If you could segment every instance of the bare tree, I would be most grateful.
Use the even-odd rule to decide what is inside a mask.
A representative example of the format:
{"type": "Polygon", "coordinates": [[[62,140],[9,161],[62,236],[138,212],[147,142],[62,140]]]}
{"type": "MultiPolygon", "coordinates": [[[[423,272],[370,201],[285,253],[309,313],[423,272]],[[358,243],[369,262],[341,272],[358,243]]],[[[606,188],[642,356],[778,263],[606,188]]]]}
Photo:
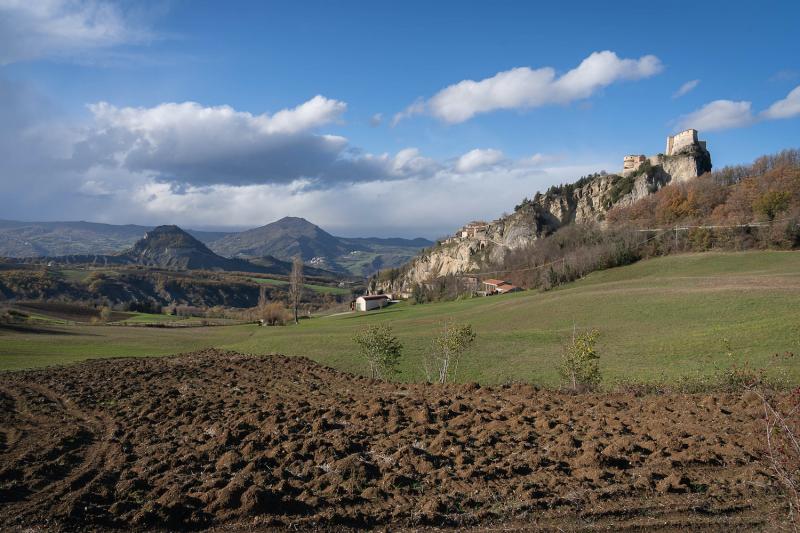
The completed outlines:
{"type": "Polygon", "coordinates": [[[432,350],[426,357],[423,363],[423,368],[428,382],[446,383],[454,379],[461,357],[475,340],[476,335],[471,325],[466,323],[462,324],[445,322],[441,332],[434,340],[432,350]]]}
{"type": "Polygon", "coordinates": [[[259,297],[257,306],[258,314],[261,315],[263,314],[265,307],[269,304],[266,294],[266,287],[262,284],[259,288],[259,297]]]}
{"type": "Polygon", "coordinates": [[[392,331],[390,326],[383,324],[367,326],[355,335],[354,340],[359,347],[363,358],[368,362],[372,379],[386,379],[396,373],[402,351],[402,345],[392,331]]]}
{"type": "Polygon", "coordinates": [[[298,310],[302,294],[304,282],[303,269],[303,264],[301,259],[299,256],[295,256],[293,260],[289,289],[290,304],[294,314],[294,320],[295,324],[299,323],[298,318],[298,310]]]}

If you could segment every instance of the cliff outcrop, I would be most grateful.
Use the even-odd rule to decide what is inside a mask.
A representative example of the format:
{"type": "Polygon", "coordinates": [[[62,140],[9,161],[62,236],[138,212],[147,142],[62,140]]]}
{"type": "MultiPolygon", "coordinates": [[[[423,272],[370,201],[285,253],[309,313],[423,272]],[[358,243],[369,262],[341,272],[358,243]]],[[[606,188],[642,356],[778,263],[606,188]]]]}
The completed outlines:
{"type": "Polygon", "coordinates": [[[394,292],[409,292],[414,285],[423,284],[442,276],[474,272],[499,263],[509,251],[526,246],[568,224],[605,224],[606,213],[616,205],[631,205],[670,183],[687,181],[711,170],[711,158],[704,141],[697,141],[696,130],[688,130],[668,139],[668,154],[659,154],[649,157],[637,156],[635,165],[628,164],[630,156],[626,157],[626,168],[619,174],[599,173],[582,178],[574,183],[552,187],[544,193],[538,193],[531,199],[526,199],[516,208],[514,213],[489,223],[473,222],[463,227],[452,236],[423,251],[402,269],[402,274],[391,283],[379,288],[394,292]]]}

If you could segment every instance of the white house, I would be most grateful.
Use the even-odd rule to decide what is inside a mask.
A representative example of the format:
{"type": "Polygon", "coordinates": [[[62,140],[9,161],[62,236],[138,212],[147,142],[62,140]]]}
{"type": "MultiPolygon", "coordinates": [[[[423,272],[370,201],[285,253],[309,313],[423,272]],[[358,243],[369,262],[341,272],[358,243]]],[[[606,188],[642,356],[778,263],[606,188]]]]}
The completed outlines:
{"type": "Polygon", "coordinates": [[[359,296],[355,301],[355,308],[359,311],[368,311],[373,309],[385,307],[391,299],[386,295],[368,295],[366,296],[359,296]]]}

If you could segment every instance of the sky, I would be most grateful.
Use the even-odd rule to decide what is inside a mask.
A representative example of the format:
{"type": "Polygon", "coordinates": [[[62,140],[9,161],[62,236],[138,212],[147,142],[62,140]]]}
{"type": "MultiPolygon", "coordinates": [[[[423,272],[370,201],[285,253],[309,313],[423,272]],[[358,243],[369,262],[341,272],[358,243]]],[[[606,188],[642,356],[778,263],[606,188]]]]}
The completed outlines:
{"type": "Polygon", "coordinates": [[[707,142],[715,168],[749,162],[758,156],[800,146],[800,43],[796,36],[799,2],[672,1],[664,11],[647,2],[406,1],[402,2],[139,1],[73,0],[0,0],[0,220],[83,220],[121,224],[174,224],[197,229],[238,229],[259,226],[285,216],[301,216],[340,236],[440,237],[473,219],[494,219],[537,192],[600,170],[619,171],[625,154],[663,152],[667,135],[693,126],[707,142]]]}

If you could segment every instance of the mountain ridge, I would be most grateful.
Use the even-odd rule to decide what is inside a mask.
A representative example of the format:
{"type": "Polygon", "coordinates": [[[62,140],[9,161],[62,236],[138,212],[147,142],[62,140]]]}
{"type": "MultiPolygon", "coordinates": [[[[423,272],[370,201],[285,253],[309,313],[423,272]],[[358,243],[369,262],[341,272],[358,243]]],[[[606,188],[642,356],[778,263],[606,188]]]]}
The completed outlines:
{"type": "MultiPolygon", "coordinates": [[[[290,261],[295,255],[301,255],[310,266],[352,275],[369,275],[381,268],[399,266],[414,256],[421,249],[434,243],[425,239],[382,238],[372,237],[336,237],[310,222],[298,217],[285,217],[268,225],[239,232],[224,232],[184,230],[218,255],[269,263],[290,261]],[[270,236],[270,229],[278,231],[270,236]]],[[[113,256],[130,248],[146,233],[156,228],[132,224],[120,225],[82,221],[32,222],[8,220],[0,220],[0,256],[14,258],[98,256],[113,256]]]]}
{"type": "MultiPolygon", "coordinates": [[[[45,262],[49,264],[74,265],[131,266],[135,265],[168,270],[202,270],[287,275],[292,271],[292,264],[267,255],[256,259],[260,262],[253,262],[238,258],[225,258],[215,253],[199,240],[175,225],[161,225],[148,232],[131,247],[116,254],[93,254],[38,257],[24,258],[22,262],[31,263],[45,262]]],[[[307,266],[304,270],[307,275],[319,277],[337,278],[337,273],[307,266]]]]}

